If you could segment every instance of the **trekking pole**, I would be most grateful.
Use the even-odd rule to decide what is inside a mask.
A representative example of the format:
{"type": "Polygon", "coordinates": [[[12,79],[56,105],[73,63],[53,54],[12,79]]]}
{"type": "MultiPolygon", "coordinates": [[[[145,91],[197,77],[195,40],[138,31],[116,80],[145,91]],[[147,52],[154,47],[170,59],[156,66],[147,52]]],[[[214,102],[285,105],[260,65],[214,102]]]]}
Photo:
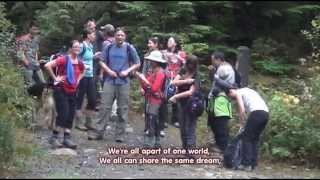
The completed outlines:
{"type": "Polygon", "coordinates": [[[149,124],[147,116],[147,102],[148,104],[147,100],[147,96],[151,89],[151,88],[149,85],[146,89],[144,96],[145,98],[144,99],[145,103],[144,101],[144,107],[145,121],[145,130],[148,130],[149,124]]]}

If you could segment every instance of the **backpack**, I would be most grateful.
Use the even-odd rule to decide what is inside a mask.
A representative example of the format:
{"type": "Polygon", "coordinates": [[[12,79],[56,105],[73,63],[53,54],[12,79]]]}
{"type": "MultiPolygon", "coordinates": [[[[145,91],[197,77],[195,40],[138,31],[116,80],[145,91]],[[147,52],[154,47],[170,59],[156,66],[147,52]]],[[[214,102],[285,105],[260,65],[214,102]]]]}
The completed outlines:
{"type": "MultiPolygon", "coordinates": [[[[177,91],[177,87],[176,86],[172,84],[173,79],[172,78],[168,78],[166,74],[166,78],[164,88],[164,96],[165,100],[169,100],[171,97],[175,95],[177,91]]],[[[166,70],[165,74],[169,73],[168,72],[168,70],[166,70]]]]}
{"type": "Polygon", "coordinates": [[[205,102],[203,93],[199,90],[195,91],[192,96],[188,99],[187,106],[190,113],[196,117],[197,117],[201,116],[205,108],[205,102]]]}
{"type": "Polygon", "coordinates": [[[208,100],[207,106],[206,110],[208,114],[212,117],[219,117],[226,116],[232,118],[231,103],[231,102],[228,97],[227,97],[224,95],[218,94],[220,95],[210,97],[208,100]]]}
{"type": "MultiPolygon", "coordinates": [[[[134,64],[131,51],[132,49],[131,45],[132,47],[132,45],[128,43],[126,43],[126,50],[128,57],[129,63],[129,67],[133,64],[134,64]]],[[[112,43],[107,46],[106,57],[105,63],[109,66],[109,52],[111,48],[115,43],[112,43]]],[[[129,77],[132,78],[134,77],[134,73],[132,72],[130,72],[129,77]]],[[[121,72],[116,72],[119,73],[121,72]]]]}
{"type": "MultiPolygon", "coordinates": [[[[29,95],[34,96],[41,97],[42,95],[42,93],[44,89],[46,86],[46,84],[39,82],[37,82],[31,86],[27,88],[27,91],[29,95]]],[[[36,74],[35,72],[34,74],[36,74]]]]}
{"type": "Polygon", "coordinates": [[[197,117],[201,116],[205,108],[205,97],[203,93],[202,94],[201,82],[199,82],[198,86],[199,86],[198,88],[192,95],[188,100],[187,103],[187,108],[192,115],[196,117],[197,117]]]}
{"type": "Polygon", "coordinates": [[[235,138],[230,141],[225,150],[223,155],[224,159],[223,164],[224,162],[224,167],[227,168],[237,170],[240,164],[241,164],[242,156],[242,150],[241,152],[242,146],[242,142],[240,134],[242,133],[239,133],[235,138]]]}

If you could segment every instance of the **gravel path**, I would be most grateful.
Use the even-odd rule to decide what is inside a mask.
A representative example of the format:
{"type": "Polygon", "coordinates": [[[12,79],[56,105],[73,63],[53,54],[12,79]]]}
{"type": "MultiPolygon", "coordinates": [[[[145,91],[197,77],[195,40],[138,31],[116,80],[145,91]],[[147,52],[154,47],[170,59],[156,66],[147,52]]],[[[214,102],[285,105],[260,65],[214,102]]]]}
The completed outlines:
{"type": "MultiPolygon", "coordinates": [[[[292,178],[305,177],[301,174],[299,175],[288,173],[278,173],[259,168],[254,172],[235,171],[226,169],[217,164],[193,164],[189,165],[175,164],[157,164],[137,164],[133,165],[125,164],[106,164],[104,165],[99,163],[99,157],[106,153],[108,148],[113,147],[142,147],[143,140],[142,135],[144,124],[143,116],[133,113],[129,113],[131,119],[127,128],[127,143],[116,143],[113,139],[113,134],[111,130],[107,132],[104,140],[100,141],[87,141],[87,132],[83,132],[78,130],[73,130],[72,134],[74,141],[78,144],[78,148],[74,151],[70,152],[66,150],[69,155],[56,155],[54,150],[49,147],[48,140],[50,135],[50,131],[46,129],[40,129],[35,131],[34,138],[34,143],[40,147],[40,151],[39,155],[31,157],[23,171],[16,178],[171,178],[248,178],[292,178]]],[[[163,148],[174,148],[180,146],[179,135],[179,130],[171,126],[166,129],[166,137],[162,139],[163,148]]],[[[217,158],[221,158],[221,156],[210,152],[210,157],[217,158]]],[[[129,155],[128,157],[138,158],[143,156],[136,155],[129,155]]]]}

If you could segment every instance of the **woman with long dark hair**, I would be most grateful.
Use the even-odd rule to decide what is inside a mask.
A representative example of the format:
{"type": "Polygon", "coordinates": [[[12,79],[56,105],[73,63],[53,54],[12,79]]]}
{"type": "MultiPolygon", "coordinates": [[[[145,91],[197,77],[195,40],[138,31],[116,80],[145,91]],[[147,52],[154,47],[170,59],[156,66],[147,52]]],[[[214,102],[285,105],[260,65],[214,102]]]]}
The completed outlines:
{"type": "Polygon", "coordinates": [[[178,116],[180,127],[181,138],[182,144],[182,148],[186,149],[187,151],[192,148],[195,148],[196,144],[196,125],[197,117],[193,115],[189,109],[188,102],[191,97],[196,91],[200,89],[200,81],[199,77],[197,73],[198,63],[198,58],[193,55],[188,55],[186,63],[185,68],[182,68],[173,81],[173,84],[177,86],[178,90],[177,94],[171,97],[169,101],[177,104],[178,116]]]}

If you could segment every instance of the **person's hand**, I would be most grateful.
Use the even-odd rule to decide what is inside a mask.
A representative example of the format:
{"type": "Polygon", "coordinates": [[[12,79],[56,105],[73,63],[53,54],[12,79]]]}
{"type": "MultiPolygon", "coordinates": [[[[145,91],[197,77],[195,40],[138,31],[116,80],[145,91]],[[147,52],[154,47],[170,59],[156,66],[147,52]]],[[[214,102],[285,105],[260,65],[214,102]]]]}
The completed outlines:
{"type": "Polygon", "coordinates": [[[76,85],[79,85],[81,79],[77,79],[76,85]]]}
{"type": "Polygon", "coordinates": [[[94,56],[102,55],[101,54],[101,52],[99,51],[94,54],[94,56]]]}
{"type": "Polygon", "coordinates": [[[118,77],[117,73],[111,70],[107,73],[111,76],[111,77],[116,78],[118,77]]]}
{"type": "Polygon", "coordinates": [[[100,57],[102,53],[99,51],[95,53],[94,56],[95,58],[100,57]]]}
{"type": "Polygon", "coordinates": [[[56,76],[55,79],[55,81],[59,83],[64,81],[65,79],[65,77],[63,76],[56,76]]]}
{"type": "Polygon", "coordinates": [[[90,66],[88,65],[83,65],[85,66],[85,70],[90,70],[90,66]]]}
{"type": "Polygon", "coordinates": [[[123,71],[121,71],[119,75],[121,77],[127,77],[128,76],[130,72],[127,70],[123,71]]]}
{"type": "Polygon", "coordinates": [[[145,91],[142,87],[140,90],[142,96],[146,95],[145,94],[145,91]]]}
{"type": "Polygon", "coordinates": [[[214,66],[213,65],[209,65],[208,68],[210,71],[214,69],[214,66]]]}
{"type": "Polygon", "coordinates": [[[169,102],[176,103],[177,101],[176,97],[174,96],[172,96],[169,100],[169,102]]]}
{"type": "Polygon", "coordinates": [[[187,82],[189,84],[193,84],[195,80],[196,79],[188,79],[187,82]]]}
{"type": "Polygon", "coordinates": [[[240,115],[240,121],[241,125],[243,125],[244,127],[246,116],[245,112],[240,112],[239,117],[240,115]]]}

